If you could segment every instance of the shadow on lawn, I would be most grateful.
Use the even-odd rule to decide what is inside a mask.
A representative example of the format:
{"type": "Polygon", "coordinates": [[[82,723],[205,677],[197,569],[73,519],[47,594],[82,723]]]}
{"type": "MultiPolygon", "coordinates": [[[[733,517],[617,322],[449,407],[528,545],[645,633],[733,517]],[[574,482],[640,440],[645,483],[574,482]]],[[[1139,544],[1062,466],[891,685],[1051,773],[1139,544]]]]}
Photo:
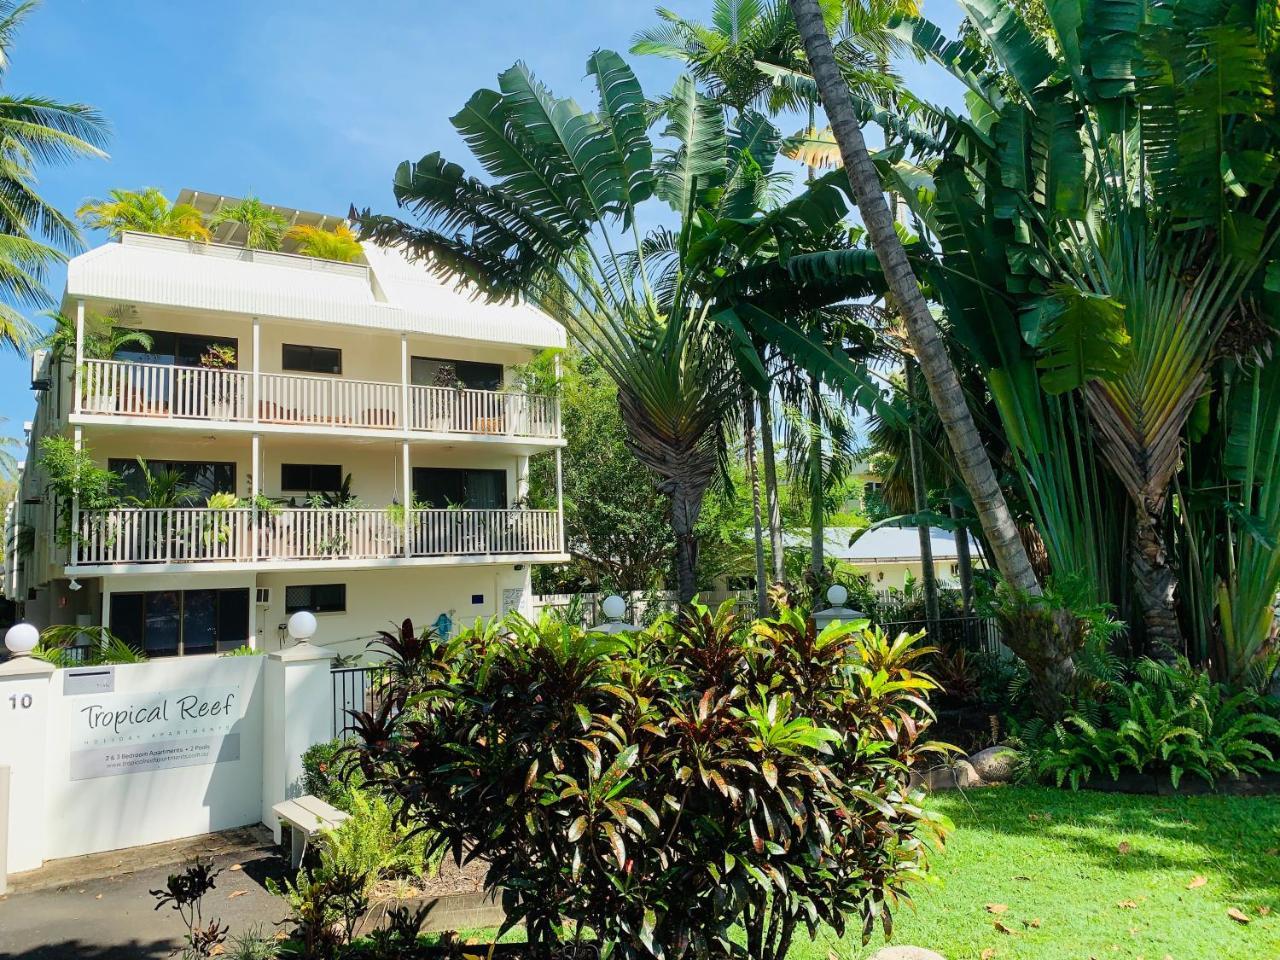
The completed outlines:
{"type": "Polygon", "coordinates": [[[982,788],[948,796],[949,814],[958,827],[1007,835],[1048,838],[1110,871],[1135,873],[1154,870],[1185,871],[1189,877],[1213,870],[1229,880],[1238,895],[1274,908],[1280,904],[1280,804],[1275,797],[1245,797],[1210,795],[1175,797],[1118,794],[1084,790],[1076,792],[1045,787],[982,788]],[[1121,852],[1120,843],[1128,843],[1127,852],[1121,852]],[[1143,843],[1147,837],[1160,843],[1143,843]],[[1181,844],[1173,851],[1167,844],[1181,844]]]}

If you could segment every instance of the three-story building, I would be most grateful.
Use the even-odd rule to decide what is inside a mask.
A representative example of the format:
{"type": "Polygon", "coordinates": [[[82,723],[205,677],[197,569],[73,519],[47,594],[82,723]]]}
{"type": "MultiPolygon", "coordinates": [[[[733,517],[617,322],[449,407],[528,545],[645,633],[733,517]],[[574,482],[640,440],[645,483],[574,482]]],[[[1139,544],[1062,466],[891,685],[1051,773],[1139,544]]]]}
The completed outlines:
{"type": "MultiPolygon", "coordinates": [[[[528,500],[529,457],[547,452],[560,470],[559,410],[555,396],[525,390],[527,363],[544,350],[565,345],[563,328],[530,306],[489,304],[453,287],[397,253],[366,244],[361,262],[347,263],[245,248],[234,225],[224,225],[209,243],[129,232],[70,261],[62,311],[76,323],[75,356],[37,358],[32,379],[38,400],[16,498],[9,510],[5,590],[38,626],[59,623],[101,624],[151,656],[211,653],[249,644],[272,651],[286,642],[284,624],[295,610],[311,610],[321,620],[317,640],[356,649],[374,631],[406,617],[443,626],[529,607],[529,564],[566,560],[558,481],[554,509],[533,509],[528,500]],[[77,497],[57,498],[41,465],[42,437],[63,435],[116,478],[116,501],[90,508],[77,497]],[[103,338],[86,337],[99,315],[146,334],[150,344],[127,343],[101,357],[103,338]]],[[[333,226],[339,218],[277,207],[291,223],[333,226]]],[[[178,199],[211,211],[231,198],[185,191],[178,199]]]]}

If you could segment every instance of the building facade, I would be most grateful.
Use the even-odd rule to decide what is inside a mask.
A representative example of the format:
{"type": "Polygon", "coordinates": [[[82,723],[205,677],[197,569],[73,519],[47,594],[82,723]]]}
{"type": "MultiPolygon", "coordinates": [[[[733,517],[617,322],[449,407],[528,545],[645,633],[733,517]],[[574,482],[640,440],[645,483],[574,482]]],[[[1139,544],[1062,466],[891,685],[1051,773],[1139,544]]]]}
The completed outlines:
{"type": "MultiPolygon", "coordinates": [[[[17,494],[8,511],[5,591],[35,624],[99,624],[153,656],[214,653],[247,644],[272,651],[287,643],[284,626],[291,612],[310,609],[320,620],[316,640],[356,651],[374,631],[405,618],[446,627],[530,606],[530,563],[566,560],[560,498],[538,510],[529,504],[529,459],[540,454],[555,458],[558,479],[562,443],[555,391],[530,390],[532,358],[565,342],[563,328],[531,307],[475,300],[394,252],[364,244],[362,262],[347,263],[245,248],[235,225],[224,225],[210,244],[131,232],[71,260],[62,312],[76,324],[75,351],[35,357],[32,380],[38,399],[17,494]],[[89,506],[81,495],[57,496],[43,461],[49,436],[60,436],[115,478],[115,494],[89,506]],[[105,344],[104,324],[144,332],[149,342],[105,344]]],[[[292,223],[333,226],[339,218],[276,207],[292,223]]],[[[210,211],[232,199],[185,190],[179,199],[210,211]]]]}

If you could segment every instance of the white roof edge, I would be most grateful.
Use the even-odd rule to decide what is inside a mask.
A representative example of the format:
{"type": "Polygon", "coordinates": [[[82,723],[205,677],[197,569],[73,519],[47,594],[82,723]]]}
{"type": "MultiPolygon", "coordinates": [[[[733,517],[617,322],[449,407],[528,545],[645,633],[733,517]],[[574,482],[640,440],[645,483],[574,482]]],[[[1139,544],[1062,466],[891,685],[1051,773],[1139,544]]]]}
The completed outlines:
{"type": "Polygon", "coordinates": [[[465,293],[432,278],[424,266],[410,264],[399,255],[366,245],[371,276],[386,300],[376,299],[369,278],[348,273],[201,256],[188,252],[185,241],[166,243],[170,238],[150,238],[159,242],[147,246],[108,242],[69,260],[64,300],[85,298],[278,319],[420,334],[474,342],[497,343],[532,349],[563,348],[567,339],[564,329],[554,319],[527,305],[493,304],[471,298],[465,293]]]}

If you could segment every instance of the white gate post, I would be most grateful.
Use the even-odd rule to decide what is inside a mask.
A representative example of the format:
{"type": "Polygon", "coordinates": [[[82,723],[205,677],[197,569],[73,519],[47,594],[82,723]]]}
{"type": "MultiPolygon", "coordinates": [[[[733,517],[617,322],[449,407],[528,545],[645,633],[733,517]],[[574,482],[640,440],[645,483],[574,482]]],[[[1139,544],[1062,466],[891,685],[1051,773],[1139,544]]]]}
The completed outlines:
{"type": "Polygon", "coordinates": [[[287,649],[268,655],[264,667],[264,724],[262,822],[272,828],[278,842],[281,829],[272,809],[275,804],[302,794],[302,755],[310,746],[333,739],[334,703],[331,664],[336,653],[303,641],[287,649]]]}
{"type": "Polygon", "coordinates": [[[55,691],[53,681],[57,670],[53,665],[30,656],[17,656],[0,664],[0,764],[9,767],[9,798],[7,823],[0,823],[0,831],[7,832],[7,863],[0,865],[0,873],[14,873],[39,868],[44,861],[47,811],[45,802],[51,701],[61,691],[55,691]]]}

